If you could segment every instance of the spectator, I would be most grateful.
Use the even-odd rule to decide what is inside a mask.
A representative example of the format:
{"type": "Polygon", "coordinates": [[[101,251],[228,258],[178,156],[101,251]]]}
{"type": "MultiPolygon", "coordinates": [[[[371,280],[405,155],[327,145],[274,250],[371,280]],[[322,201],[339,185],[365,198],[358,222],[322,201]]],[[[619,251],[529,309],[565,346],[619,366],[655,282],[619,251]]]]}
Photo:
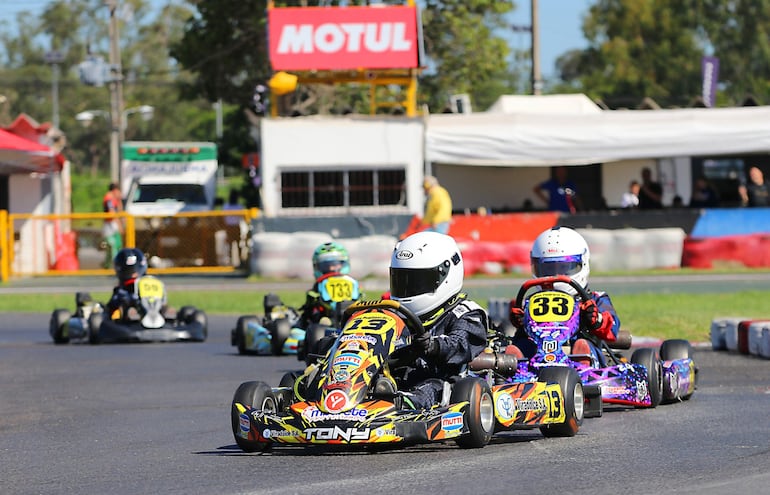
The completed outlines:
{"type": "Polygon", "coordinates": [[[437,179],[433,176],[425,176],[423,183],[424,191],[427,197],[425,207],[425,213],[421,222],[423,230],[438,232],[444,234],[448,234],[450,222],[452,217],[452,203],[451,198],[447,190],[440,185],[437,179]]]}
{"type": "Polygon", "coordinates": [[[569,213],[575,213],[579,208],[579,199],[577,193],[577,189],[574,183],[568,179],[567,167],[563,166],[554,167],[554,172],[552,178],[537,184],[532,190],[542,201],[548,205],[548,209],[552,211],[559,211],[569,213]]]}
{"type": "MultiPolygon", "coordinates": [[[[116,216],[109,216],[105,219],[102,231],[104,242],[106,246],[106,257],[104,267],[109,268],[113,266],[113,261],[115,257],[122,248],[122,242],[123,226],[122,219],[116,216]]],[[[103,198],[103,212],[117,214],[123,211],[122,197],[118,183],[110,183],[108,189],[103,198]]]]}
{"type": "Polygon", "coordinates": [[[639,207],[639,195],[640,185],[637,180],[632,180],[629,185],[629,190],[622,195],[621,202],[621,208],[635,209],[639,207]]]}
{"type": "Polygon", "coordinates": [[[642,169],[642,181],[639,192],[639,209],[659,209],[663,208],[662,201],[662,196],[663,192],[662,185],[658,182],[652,180],[652,173],[650,168],[646,167],[642,169]]]}
{"type": "Polygon", "coordinates": [[[717,193],[705,177],[699,177],[696,181],[693,190],[689,206],[696,208],[706,208],[718,206],[719,200],[717,193]]]}
{"type": "Polygon", "coordinates": [[[751,167],[749,171],[749,183],[744,185],[739,186],[739,191],[742,201],[743,206],[756,207],[765,207],[770,206],[770,188],[764,179],[763,172],[757,167],[751,167]]]}

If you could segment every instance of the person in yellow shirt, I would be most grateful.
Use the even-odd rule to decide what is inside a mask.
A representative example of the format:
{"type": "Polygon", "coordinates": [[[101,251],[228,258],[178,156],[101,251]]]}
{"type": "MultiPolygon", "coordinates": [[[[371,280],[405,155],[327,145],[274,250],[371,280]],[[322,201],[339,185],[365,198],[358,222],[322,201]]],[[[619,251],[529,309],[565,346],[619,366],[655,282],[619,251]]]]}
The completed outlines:
{"type": "Polygon", "coordinates": [[[426,196],[425,212],[421,224],[424,230],[438,232],[444,234],[448,234],[450,222],[452,217],[452,202],[449,193],[444,187],[440,186],[437,179],[433,176],[426,176],[423,182],[423,186],[426,196]]]}

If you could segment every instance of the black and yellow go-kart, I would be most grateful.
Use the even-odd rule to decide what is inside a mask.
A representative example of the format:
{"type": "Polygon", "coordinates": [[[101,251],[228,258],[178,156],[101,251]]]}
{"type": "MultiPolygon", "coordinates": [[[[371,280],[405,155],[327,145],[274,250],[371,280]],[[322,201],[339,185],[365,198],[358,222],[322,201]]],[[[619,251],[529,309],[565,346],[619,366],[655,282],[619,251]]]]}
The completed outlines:
{"type": "Polygon", "coordinates": [[[156,277],[147,275],[135,281],[135,291],[136,307],[118,314],[107,315],[104,305],[93,300],[88,292],[77,292],[76,297],[76,309],[73,313],[66,309],[55,309],[50,317],[49,332],[54,342],[58,344],[87,342],[93,344],[108,343],[155,342],[190,341],[203,342],[207,337],[207,317],[205,312],[193,306],[184,306],[176,312],[166,307],[166,293],[165,284],[156,277]]]}
{"type": "Polygon", "coordinates": [[[553,423],[564,422],[564,410],[552,404],[565,402],[559,384],[545,384],[541,394],[524,398],[524,408],[530,400],[543,400],[548,407],[544,419],[527,416],[496,417],[493,393],[487,380],[467,373],[445,384],[442,400],[427,410],[411,408],[405,393],[400,389],[404,371],[416,358],[411,345],[412,340],[426,332],[419,319],[396,301],[359,301],[346,309],[347,318],[340,334],[323,359],[307,367],[303,373],[286,373],[277,388],[260,381],[243,382],[236,391],[231,406],[231,423],[236,444],[246,452],[263,451],[276,444],[317,444],[340,445],[375,444],[410,444],[453,441],[462,448],[481,448],[487,444],[496,430],[513,428],[513,423],[535,427],[547,420],[553,423]]]}

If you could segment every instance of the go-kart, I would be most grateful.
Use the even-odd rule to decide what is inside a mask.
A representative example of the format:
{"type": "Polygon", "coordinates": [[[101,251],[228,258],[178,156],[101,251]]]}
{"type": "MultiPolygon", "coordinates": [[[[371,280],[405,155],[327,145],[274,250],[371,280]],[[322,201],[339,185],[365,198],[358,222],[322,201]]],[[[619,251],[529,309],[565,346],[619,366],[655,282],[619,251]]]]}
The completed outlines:
{"type": "Polygon", "coordinates": [[[105,306],[93,300],[88,292],[77,292],[76,297],[76,309],[73,313],[66,309],[55,309],[50,317],[49,332],[54,342],[58,344],[73,342],[87,342],[91,344],[109,343],[192,341],[203,342],[207,337],[207,316],[203,311],[192,306],[183,306],[178,312],[166,307],[166,293],[165,284],[155,276],[146,275],[137,279],[134,285],[136,306],[112,315],[107,315],[105,306]]]}
{"type": "Polygon", "coordinates": [[[300,339],[304,339],[304,330],[295,327],[300,317],[297,310],[284,304],[277,294],[269,293],[263,297],[264,316],[260,318],[256,315],[244,315],[239,317],[235,326],[231,331],[231,345],[236,346],[240,355],[280,355],[288,353],[296,353],[296,342],[300,339]]]}
{"type": "MultiPolygon", "coordinates": [[[[543,371],[555,366],[569,367],[577,371],[584,386],[586,401],[585,417],[597,417],[602,415],[603,403],[648,408],[664,403],[690,399],[695,390],[697,369],[692,358],[692,348],[688,341],[679,339],[664,340],[659,350],[651,348],[637,348],[628,360],[619,351],[630,349],[632,340],[630,333],[621,330],[616,341],[609,343],[583,330],[580,325],[580,302],[591,298],[583,287],[565,275],[530,279],[523,283],[514,302],[514,307],[522,308],[524,313],[524,329],[536,348],[535,355],[519,363],[517,373],[509,380],[516,382],[532,380],[541,375],[543,371]],[[601,355],[571,353],[570,344],[575,338],[582,338],[591,342],[601,355]],[[569,284],[576,292],[576,296],[555,287],[557,283],[569,284]]],[[[506,337],[499,340],[505,342],[510,340],[506,337]]]]}
{"type": "Polygon", "coordinates": [[[260,318],[255,315],[245,315],[238,318],[236,325],[231,331],[231,345],[236,346],[240,354],[272,355],[295,354],[299,360],[307,360],[309,364],[317,354],[317,342],[327,336],[336,336],[339,332],[342,311],[354,300],[360,299],[360,291],[356,280],[348,276],[328,276],[317,282],[317,291],[309,291],[306,305],[310,305],[311,323],[304,329],[298,326],[300,315],[298,310],[284,304],[278,295],[270,293],[264,296],[264,317],[260,318]]]}
{"type": "MultiPolygon", "coordinates": [[[[575,370],[554,371],[553,383],[506,384],[492,389],[485,378],[467,373],[445,382],[442,400],[428,409],[413,409],[402,389],[406,372],[418,357],[410,343],[426,331],[417,317],[396,301],[356,301],[345,312],[346,319],[340,334],[322,359],[306,368],[302,373],[286,373],[276,388],[261,381],[243,382],[236,391],[231,404],[231,425],[236,444],[246,452],[264,451],[276,444],[410,444],[451,441],[463,448],[480,448],[486,445],[496,431],[521,427],[528,428],[545,427],[544,432],[560,434],[548,427],[566,424],[582,402],[580,383],[576,376],[572,381],[575,389],[566,397],[557,381],[575,370]],[[571,409],[569,401],[576,398],[578,402],[571,409]]],[[[488,359],[478,363],[479,374],[494,367],[501,373],[506,368],[516,370],[516,358],[496,366],[488,359]]]]}

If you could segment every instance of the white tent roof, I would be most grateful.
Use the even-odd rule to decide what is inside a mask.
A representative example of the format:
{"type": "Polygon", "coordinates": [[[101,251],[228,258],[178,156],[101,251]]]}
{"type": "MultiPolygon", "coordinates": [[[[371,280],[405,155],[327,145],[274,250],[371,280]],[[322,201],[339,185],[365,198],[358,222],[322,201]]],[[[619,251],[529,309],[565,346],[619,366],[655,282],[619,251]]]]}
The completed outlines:
{"type": "Polygon", "coordinates": [[[503,113],[507,114],[516,113],[581,114],[594,114],[599,113],[603,110],[584,94],[555,94],[538,96],[524,95],[502,95],[496,101],[485,113],[503,113]]]}
{"type": "MultiPolygon", "coordinates": [[[[718,155],[741,153],[770,152],[770,106],[655,110],[604,110],[589,113],[572,110],[555,114],[552,104],[547,104],[542,112],[530,105],[526,110],[513,113],[433,114],[426,118],[425,159],[430,162],[463,165],[512,166],[578,165],[633,159],[718,155]]],[[[536,101],[544,96],[522,96],[536,101]]]]}

